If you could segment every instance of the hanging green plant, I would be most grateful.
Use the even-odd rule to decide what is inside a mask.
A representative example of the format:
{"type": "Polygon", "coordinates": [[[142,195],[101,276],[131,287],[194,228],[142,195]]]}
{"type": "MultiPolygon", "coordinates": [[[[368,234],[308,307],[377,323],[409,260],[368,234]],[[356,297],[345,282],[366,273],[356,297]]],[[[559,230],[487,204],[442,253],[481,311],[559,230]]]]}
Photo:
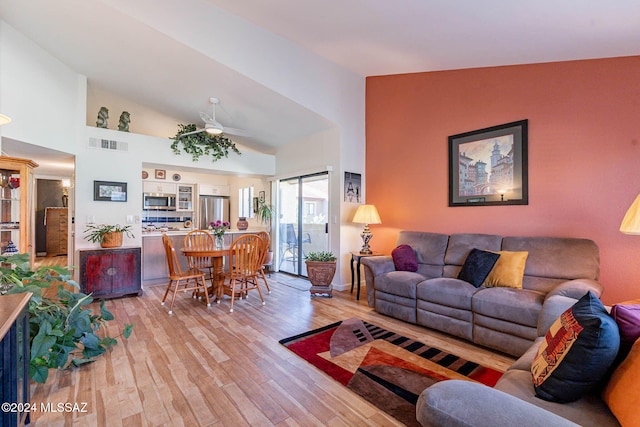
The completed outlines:
{"type": "Polygon", "coordinates": [[[223,134],[217,135],[212,135],[205,131],[194,133],[197,129],[196,124],[178,124],[179,129],[174,138],[171,147],[175,154],[181,154],[180,144],[182,144],[182,150],[186,153],[191,154],[193,161],[197,161],[202,155],[211,155],[215,161],[228,156],[230,150],[241,156],[241,153],[233,142],[223,134]]]}

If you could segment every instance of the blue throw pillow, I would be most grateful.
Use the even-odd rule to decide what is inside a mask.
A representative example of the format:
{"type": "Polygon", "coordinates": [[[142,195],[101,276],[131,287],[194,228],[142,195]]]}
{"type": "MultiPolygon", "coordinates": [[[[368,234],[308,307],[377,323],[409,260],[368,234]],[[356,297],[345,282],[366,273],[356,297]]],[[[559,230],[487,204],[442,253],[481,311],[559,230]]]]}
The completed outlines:
{"type": "Polygon", "coordinates": [[[474,248],[470,252],[465,261],[458,275],[458,279],[468,282],[477,288],[480,287],[491,271],[500,256],[499,254],[493,252],[485,251],[474,248]]]}
{"type": "Polygon", "coordinates": [[[596,388],[605,376],[616,357],[620,343],[619,331],[615,321],[607,312],[600,300],[593,293],[589,292],[574,305],[564,312],[553,324],[545,336],[545,340],[541,344],[531,368],[536,396],[544,400],[562,403],[575,401],[596,388]]]}

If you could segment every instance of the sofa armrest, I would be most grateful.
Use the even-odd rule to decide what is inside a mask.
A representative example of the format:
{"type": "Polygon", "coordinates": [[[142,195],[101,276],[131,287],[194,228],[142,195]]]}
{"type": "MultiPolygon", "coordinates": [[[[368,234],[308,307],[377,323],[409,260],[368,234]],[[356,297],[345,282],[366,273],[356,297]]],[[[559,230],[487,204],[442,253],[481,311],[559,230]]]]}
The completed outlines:
{"type": "Polygon", "coordinates": [[[373,256],[371,257],[364,257],[361,259],[361,263],[364,267],[366,292],[368,305],[370,307],[375,307],[375,292],[374,285],[375,277],[384,273],[396,270],[391,256],[373,256]]]}
{"type": "Polygon", "coordinates": [[[448,380],[438,382],[422,392],[418,399],[416,409],[416,417],[419,423],[425,427],[445,426],[450,427],[472,427],[519,426],[532,427],[536,426],[545,427],[552,426],[557,427],[570,426],[574,427],[578,425],[553,413],[517,398],[511,395],[484,385],[464,380],[448,380]]]}
{"type": "Polygon", "coordinates": [[[559,295],[573,298],[577,300],[584,296],[588,291],[592,291],[595,296],[600,297],[603,291],[603,285],[596,281],[591,279],[573,279],[562,283],[553,289],[547,294],[546,299],[555,295],[559,295]]]}

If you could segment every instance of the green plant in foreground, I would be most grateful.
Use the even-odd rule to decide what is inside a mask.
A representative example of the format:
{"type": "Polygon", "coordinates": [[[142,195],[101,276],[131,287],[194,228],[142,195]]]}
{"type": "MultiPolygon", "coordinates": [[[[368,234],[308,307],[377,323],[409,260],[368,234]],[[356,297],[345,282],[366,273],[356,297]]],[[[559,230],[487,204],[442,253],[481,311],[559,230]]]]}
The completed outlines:
{"type": "Polygon", "coordinates": [[[309,261],[313,261],[328,262],[336,261],[336,258],[332,252],[328,251],[320,251],[318,252],[311,252],[305,255],[305,260],[309,261]]]}
{"type": "MultiPolygon", "coordinates": [[[[30,359],[29,376],[35,381],[41,383],[47,382],[49,368],[65,369],[71,366],[79,366],[93,361],[117,343],[116,339],[99,332],[106,327],[106,322],[114,320],[114,316],[105,306],[104,300],[100,302],[99,313],[94,314],[88,306],[94,301],[91,296],[80,292],[74,293],[64,288],[63,283],[78,288],[77,284],[71,278],[71,272],[65,267],[41,267],[32,272],[30,267],[28,254],[17,254],[10,256],[0,256],[0,281],[6,292],[12,294],[28,292],[34,293],[29,303],[30,351],[30,359]],[[58,286],[57,300],[42,296],[42,290],[52,286],[58,286]]],[[[123,338],[129,338],[134,325],[126,324],[122,333],[123,338]]]]}

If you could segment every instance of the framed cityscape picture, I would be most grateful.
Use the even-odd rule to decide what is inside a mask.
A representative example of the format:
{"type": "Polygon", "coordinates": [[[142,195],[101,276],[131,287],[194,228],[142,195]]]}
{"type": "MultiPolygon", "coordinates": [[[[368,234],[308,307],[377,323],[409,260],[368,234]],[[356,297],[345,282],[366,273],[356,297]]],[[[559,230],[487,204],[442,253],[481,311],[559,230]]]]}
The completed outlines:
{"type": "Polygon", "coordinates": [[[528,205],[528,120],[518,121],[455,135],[448,137],[449,151],[449,206],[528,205]]]}

